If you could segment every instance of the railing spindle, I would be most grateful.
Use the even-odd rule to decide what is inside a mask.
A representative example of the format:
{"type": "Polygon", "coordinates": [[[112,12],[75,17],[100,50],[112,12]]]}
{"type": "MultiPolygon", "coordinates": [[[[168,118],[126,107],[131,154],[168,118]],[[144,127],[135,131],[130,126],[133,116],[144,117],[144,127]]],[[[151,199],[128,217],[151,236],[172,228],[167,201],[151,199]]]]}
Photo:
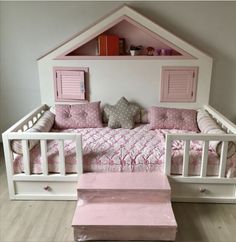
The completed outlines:
{"type": "Polygon", "coordinates": [[[202,157],[201,166],[200,177],[206,177],[207,172],[208,156],[209,142],[207,139],[205,142],[204,140],[203,146],[202,157]]]}
{"type": "Polygon", "coordinates": [[[172,140],[167,136],[169,135],[166,135],[166,139],[165,154],[165,161],[164,170],[164,174],[169,175],[170,175],[171,169],[171,152],[172,140]]]}
{"type": "Polygon", "coordinates": [[[64,140],[58,140],[59,157],[59,161],[60,173],[61,175],[65,175],[65,162],[64,147],[64,140]]]}
{"type": "Polygon", "coordinates": [[[184,146],[184,152],[183,161],[183,165],[182,176],[188,176],[189,159],[189,152],[190,144],[190,140],[186,140],[184,146]]]}
{"type": "Polygon", "coordinates": [[[76,138],[75,143],[76,141],[76,159],[78,164],[77,165],[77,172],[78,174],[82,174],[83,172],[83,160],[82,149],[83,151],[82,144],[82,137],[79,135],[77,135],[76,138]]]}
{"type": "Polygon", "coordinates": [[[24,169],[24,171],[26,175],[30,175],[30,158],[28,144],[28,140],[22,140],[23,157],[24,169]]]}
{"type": "Polygon", "coordinates": [[[48,175],[48,165],[47,150],[47,140],[40,140],[41,157],[42,165],[42,170],[44,175],[48,175]]]}
{"type": "Polygon", "coordinates": [[[226,163],[227,159],[228,145],[228,141],[223,141],[222,144],[221,151],[220,162],[219,173],[219,177],[224,177],[225,175],[226,163]]]}

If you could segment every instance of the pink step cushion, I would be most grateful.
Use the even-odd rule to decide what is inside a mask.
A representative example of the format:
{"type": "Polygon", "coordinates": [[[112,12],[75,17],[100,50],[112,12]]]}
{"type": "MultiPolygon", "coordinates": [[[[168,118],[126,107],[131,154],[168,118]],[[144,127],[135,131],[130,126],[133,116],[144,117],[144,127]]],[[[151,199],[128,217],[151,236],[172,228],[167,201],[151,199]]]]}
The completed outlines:
{"type": "Polygon", "coordinates": [[[135,201],[127,203],[126,202],[118,203],[116,201],[112,202],[96,203],[86,203],[84,204],[80,201],[77,205],[75,213],[72,222],[72,226],[155,226],[156,228],[160,227],[173,228],[177,227],[176,221],[173,212],[171,202],[155,203],[151,203],[147,202],[139,203],[135,202],[135,201]]]}
{"type": "Polygon", "coordinates": [[[56,116],[55,119],[55,126],[60,129],[75,128],[99,128],[103,126],[102,124],[100,106],[100,102],[91,102],[93,103],[77,104],[72,105],[62,104],[57,104],[55,107],[56,116]]]}
{"type": "Polygon", "coordinates": [[[196,110],[186,109],[166,108],[152,106],[149,110],[149,114],[150,128],[153,129],[175,129],[192,131],[197,132],[199,131],[197,123],[197,112],[196,110]]]}
{"type": "Polygon", "coordinates": [[[88,189],[95,190],[99,189],[102,190],[124,190],[122,191],[131,190],[154,190],[158,191],[163,190],[170,190],[169,182],[167,176],[160,172],[151,173],[149,172],[142,172],[130,173],[126,172],[102,173],[90,172],[92,173],[85,173],[80,175],[80,180],[79,180],[77,189],[84,190],[90,190],[88,189]]]}

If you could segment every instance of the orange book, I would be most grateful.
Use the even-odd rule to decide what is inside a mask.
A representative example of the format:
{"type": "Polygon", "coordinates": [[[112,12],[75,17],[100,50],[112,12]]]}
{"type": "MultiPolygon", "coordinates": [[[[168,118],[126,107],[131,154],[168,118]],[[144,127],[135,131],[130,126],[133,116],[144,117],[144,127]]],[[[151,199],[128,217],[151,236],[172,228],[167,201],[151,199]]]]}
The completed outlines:
{"type": "Polygon", "coordinates": [[[100,35],[98,38],[98,54],[101,56],[106,56],[119,55],[119,37],[114,35],[100,35]]]}

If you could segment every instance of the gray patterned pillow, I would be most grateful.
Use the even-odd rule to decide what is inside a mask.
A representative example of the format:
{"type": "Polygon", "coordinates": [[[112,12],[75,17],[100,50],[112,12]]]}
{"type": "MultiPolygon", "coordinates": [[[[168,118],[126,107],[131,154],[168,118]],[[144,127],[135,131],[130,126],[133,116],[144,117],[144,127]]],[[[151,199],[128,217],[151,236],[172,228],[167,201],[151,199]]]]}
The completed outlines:
{"type": "Polygon", "coordinates": [[[108,121],[108,127],[113,128],[123,128],[132,129],[134,126],[134,118],[140,110],[140,109],[137,105],[131,104],[123,97],[115,104],[117,105],[105,105],[104,107],[104,111],[109,120],[108,121]]]}
{"type": "MultiPolygon", "coordinates": [[[[130,103],[130,105],[138,106],[139,110],[136,114],[134,118],[135,125],[136,124],[145,123],[149,123],[145,120],[147,120],[147,113],[146,109],[144,113],[144,109],[140,109],[142,108],[136,103],[130,103]]],[[[106,124],[108,123],[108,119],[109,119],[107,115],[107,113],[105,113],[104,108],[103,106],[102,111],[102,122],[106,124]]]]}

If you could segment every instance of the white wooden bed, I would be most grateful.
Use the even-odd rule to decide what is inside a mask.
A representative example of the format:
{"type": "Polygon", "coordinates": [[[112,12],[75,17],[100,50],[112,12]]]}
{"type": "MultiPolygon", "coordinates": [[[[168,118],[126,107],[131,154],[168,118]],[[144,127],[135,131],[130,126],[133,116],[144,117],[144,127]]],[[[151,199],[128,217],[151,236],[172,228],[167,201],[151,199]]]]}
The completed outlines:
{"type": "MultiPolygon", "coordinates": [[[[103,19],[55,49],[38,60],[41,101],[51,106],[58,102],[73,103],[79,102],[73,98],[59,97],[59,87],[62,82],[57,75],[61,71],[84,70],[87,87],[88,101],[95,101],[99,100],[103,103],[114,103],[124,95],[131,101],[137,102],[143,107],[149,107],[153,105],[176,108],[187,108],[196,109],[201,107],[207,111],[227,133],[222,135],[199,134],[167,134],[165,141],[164,173],[168,176],[171,184],[173,201],[214,202],[225,202],[234,203],[236,199],[236,178],[225,178],[228,141],[236,141],[236,126],[226,118],[211,107],[206,105],[209,101],[212,67],[213,61],[211,57],[161,27],[127,6],[123,6],[103,19]],[[120,29],[124,24],[132,28],[142,41],[143,31],[155,42],[136,42],[144,46],[155,45],[156,47],[167,46],[180,53],[176,56],[150,56],[146,55],[134,56],[127,55],[105,56],[93,55],[91,48],[86,47],[85,43],[96,43],[96,38],[101,34],[120,29]],[[218,176],[207,176],[208,149],[210,141],[219,140],[223,142],[218,176]],[[188,176],[190,140],[198,140],[203,141],[200,176],[188,176]],[[163,85],[166,71],[171,75],[177,71],[177,80],[177,84],[173,86],[173,91],[178,86],[178,76],[186,73],[182,92],[184,99],[176,99],[175,93],[170,93],[170,99],[166,100],[162,92],[164,87],[169,85],[163,85]],[[171,155],[172,147],[171,142],[181,140],[185,142],[184,149],[182,174],[177,176],[171,175],[171,155]],[[194,70],[193,74],[189,75],[188,70],[194,70]],[[186,94],[186,87],[191,86],[186,94]]],[[[26,130],[35,123],[49,106],[43,105],[33,111],[3,133],[3,141],[10,198],[18,200],[23,199],[42,200],[76,200],[76,184],[80,175],[83,171],[82,138],[80,134],[72,133],[58,133],[54,132],[40,133],[19,132],[26,130]],[[40,144],[42,168],[42,174],[30,174],[30,154],[27,145],[30,139],[40,140],[40,144]],[[67,174],[65,170],[64,142],[71,139],[76,143],[77,174],[67,174]],[[47,140],[57,140],[59,152],[59,173],[50,175],[47,156],[47,140]],[[24,173],[14,174],[13,160],[13,153],[10,146],[11,140],[22,140],[23,153],[24,173]]],[[[126,31],[124,38],[132,43],[133,37],[130,31],[126,31]]],[[[123,36],[118,31],[117,35],[123,36]]]]}
{"type": "MultiPolygon", "coordinates": [[[[47,105],[43,105],[33,111],[3,133],[3,140],[10,199],[21,200],[76,200],[76,185],[80,175],[83,171],[82,138],[80,134],[72,133],[33,133],[21,132],[32,126],[41,116],[43,112],[49,108],[47,105]],[[43,174],[30,174],[30,167],[29,151],[27,145],[27,141],[33,139],[40,140],[41,159],[43,170],[43,174]],[[78,162],[77,174],[66,174],[65,169],[64,146],[65,140],[73,140],[76,144],[76,158],[78,162]],[[57,140],[59,149],[59,155],[60,173],[51,175],[48,171],[47,150],[46,140],[57,140]],[[11,150],[10,142],[17,139],[22,140],[23,149],[24,173],[18,174],[14,174],[13,167],[13,153],[11,150]]],[[[213,202],[234,203],[236,200],[236,178],[225,178],[227,147],[229,141],[236,141],[236,126],[218,112],[208,105],[203,107],[216,121],[228,133],[224,135],[192,134],[167,134],[166,139],[165,159],[164,170],[166,175],[168,175],[172,190],[172,201],[205,202],[213,202]],[[206,176],[206,170],[208,159],[208,148],[210,140],[219,140],[223,141],[222,150],[220,160],[219,176],[206,176]],[[202,153],[201,170],[199,176],[188,176],[189,152],[190,140],[199,140],[204,141],[202,153]],[[183,166],[182,174],[177,176],[170,175],[171,165],[171,142],[175,140],[183,140],[185,143],[184,149],[183,166]]]]}

